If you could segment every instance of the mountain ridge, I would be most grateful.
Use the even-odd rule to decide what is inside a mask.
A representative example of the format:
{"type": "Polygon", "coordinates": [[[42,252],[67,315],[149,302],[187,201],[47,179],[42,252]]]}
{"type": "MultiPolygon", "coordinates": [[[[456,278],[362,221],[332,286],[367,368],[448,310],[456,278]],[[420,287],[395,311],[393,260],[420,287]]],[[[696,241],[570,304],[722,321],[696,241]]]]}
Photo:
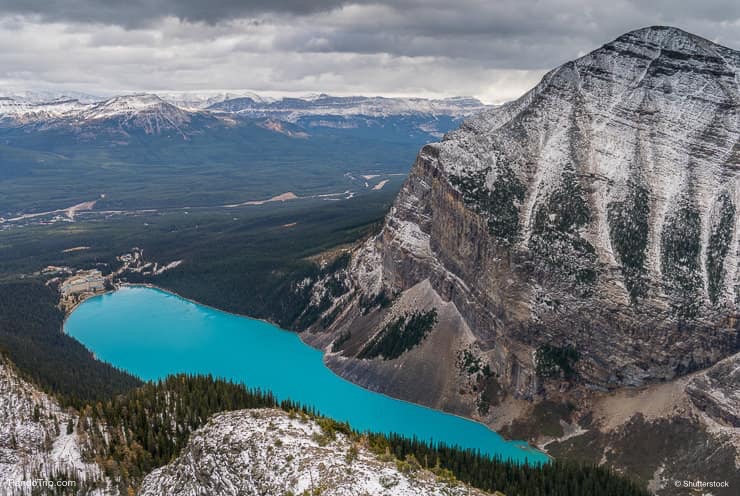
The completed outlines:
{"type": "Polygon", "coordinates": [[[7,118],[18,116],[28,117],[33,115],[32,108],[40,108],[67,102],[76,104],[79,119],[96,119],[105,110],[112,113],[137,112],[149,109],[156,105],[163,106],[169,105],[184,112],[210,112],[237,113],[258,117],[284,115],[292,115],[293,119],[305,115],[355,115],[380,116],[414,114],[469,116],[482,109],[490,107],[471,97],[455,97],[440,99],[355,96],[339,97],[323,94],[307,97],[267,98],[254,93],[226,93],[212,97],[174,93],[139,92],[121,94],[106,98],[90,99],[62,96],[51,98],[52,94],[29,98],[12,93],[1,95],[0,116],[7,118]]]}
{"type": "Polygon", "coordinates": [[[266,98],[252,93],[224,94],[212,96],[171,93],[139,93],[120,95],[95,101],[66,98],[54,100],[27,98],[14,93],[0,98],[0,131],[22,131],[24,135],[40,132],[71,133],[75,139],[89,141],[101,138],[113,138],[125,144],[134,133],[186,140],[212,130],[226,131],[242,124],[254,123],[267,129],[298,138],[305,138],[314,133],[331,133],[335,130],[366,132],[385,135],[390,139],[397,133],[434,139],[441,136],[464,118],[488,107],[477,100],[463,97],[434,100],[419,98],[349,97],[335,97],[324,94],[303,98],[266,98]],[[287,133],[282,130],[288,125],[302,128],[287,133]],[[283,121],[285,125],[273,125],[270,121],[283,121]]]}

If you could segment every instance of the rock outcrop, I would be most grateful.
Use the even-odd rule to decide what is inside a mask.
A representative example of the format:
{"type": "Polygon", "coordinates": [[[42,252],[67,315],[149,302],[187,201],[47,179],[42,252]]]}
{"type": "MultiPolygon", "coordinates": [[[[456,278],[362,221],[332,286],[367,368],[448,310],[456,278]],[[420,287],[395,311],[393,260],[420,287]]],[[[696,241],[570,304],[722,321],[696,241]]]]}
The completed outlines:
{"type": "Polygon", "coordinates": [[[740,353],[720,362],[706,371],[693,377],[686,387],[686,391],[694,404],[698,408],[720,424],[740,429],[740,353]]]}
{"type": "Polygon", "coordinates": [[[419,467],[400,468],[397,463],[381,459],[366,448],[361,441],[354,441],[340,433],[327,434],[316,421],[298,414],[292,416],[282,410],[243,410],[216,415],[201,429],[195,432],[178,458],[167,466],[157,469],[145,478],[139,494],[143,496],[227,495],[249,495],[280,496],[288,494],[319,494],[329,496],[384,494],[399,496],[466,495],[481,496],[485,493],[451,480],[444,480],[419,467]]]}
{"type": "Polygon", "coordinates": [[[0,494],[21,496],[35,494],[50,494],[55,491],[98,496],[118,493],[111,490],[111,486],[98,465],[83,459],[83,444],[78,435],[76,427],[79,419],[74,413],[62,410],[55,399],[42,392],[21,377],[8,359],[0,354],[0,480],[4,483],[0,488],[0,494]],[[47,486],[51,484],[68,484],[64,486],[47,486]]]}

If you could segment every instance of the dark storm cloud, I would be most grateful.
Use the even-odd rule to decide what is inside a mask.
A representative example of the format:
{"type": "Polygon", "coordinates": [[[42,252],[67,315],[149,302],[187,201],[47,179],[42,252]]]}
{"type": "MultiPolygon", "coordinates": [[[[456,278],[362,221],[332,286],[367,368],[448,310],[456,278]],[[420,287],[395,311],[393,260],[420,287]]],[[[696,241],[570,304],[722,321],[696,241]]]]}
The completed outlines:
{"type": "Polygon", "coordinates": [[[188,21],[215,23],[224,20],[267,13],[283,13],[301,15],[331,10],[349,2],[344,0],[109,0],[3,0],[0,4],[0,12],[8,14],[36,15],[46,20],[55,21],[96,22],[133,27],[150,25],[161,17],[171,16],[188,21]]]}
{"type": "Polygon", "coordinates": [[[511,0],[467,0],[458,2],[401,0],[400,2],[375,3],[362,8],[344,8],[336,23],[316,24],[314,29],[294,32],[279,39],[280,47],[308,51],[374,53],[388,53],[411,57],[427,56],[474,59],[499,68],[540,69],[552,67],[593,49],[628,31],[653,24],[671,24],[732,46],[738,46],[740,39],[740,1],[710,0],[691,5],[684,2],[668,1],[646,2],[626,0],[595,1],[573,0],[545,0],[533,1],[511,0]]]}
{"type": "Polygon", "coordinates": [[[662,24],[676,26],[733,48],[740,48],[740,2],[734,0],[675,1],[599,0],[261,0],[254,1],[220,0],[0,0],[0,46],[13,47],[0,52],[0,84],[26,85],[28,81],[86,89],[133,90],[240,88],[274,91],[443,95],[474,94],[493,102],[513,98],[532,86],[547,70],[586,53],[628,31],[650,25],[662,24]]]}

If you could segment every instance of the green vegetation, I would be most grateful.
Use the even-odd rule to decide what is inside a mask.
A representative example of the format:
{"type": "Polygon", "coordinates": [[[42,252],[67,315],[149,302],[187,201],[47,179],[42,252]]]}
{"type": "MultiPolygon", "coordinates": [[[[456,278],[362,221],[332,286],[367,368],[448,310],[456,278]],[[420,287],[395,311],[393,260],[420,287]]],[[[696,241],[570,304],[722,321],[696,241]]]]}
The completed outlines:
{"type": "Polygon", "coordinates": [[[666,291],[675,298],[674,312],[681,317],[690,318],[696,315],[701,301],[700,294],[703,284],[700,270],[701,236],[701,222],[698,210],[694,206],[685,205],[678,208],[674,215],[668,219],[663,229],[661,241],[661,268],[666,291]]]}
{"type": "MultiPolygon", "coordinates": [[[[324,274],[348,264],[348,255],[339,256],[322,269],[311,257],[354,241],[376,229],[397,190],[386,185],[386,190],[341,202],[313,202],[232,209],[181,210],[93,219],[43,226],[30,226],[0,231],[0,345],[23,373],[47,391],[59,395],[65,403],[78,405],[129,390],[142,384],[138,379],[100,362],[77,341],[61,332],[64,315],[58,308],[59,294],[45,283],[50,276],[39,275],[38,271],[47,265],[68,266],[82,269],[97,268],[107,272],[120,266],[114,257],[140,246],[148,259],[163,262],[183,259],[183,264],[176,269],[154,277],[127,276],[131,282],[151,282],[188,297],[225,310],[271,320],[285,328],[300,329],[299,317],[308,305],[312,285],[300,287],[299,283],[306,279],[315,282],[324,274]],[[89,246],[87,250],[64,252],[68,247],[89,246]]],[[[327,289],[335,294],[341,286],[338,281],[327,289]]]]}
{"type": "Polygon", "coordinates": [[[467,176],[450,176],[451,183],[460,190],[467,205],[486,217],[489,230],[497,242],[506,246],[512,245],[516,240],[519,233],[519,220],[520,204],[524,199],[526,192],[525,186],[516,176],[510,167],[504,164],[498,164],[496,172],[496,176],[490,189],[486,187],[486,178],[492,171],[491,167],[475,172],[467,176]]]}
{"type": "Polygon", "coordinates": [[[364,181],[358,176],[369,172],[406,173],[420,147],[430,139],[427,135],[410,136],[400,132],[385,136],[366,131],[346,134],[340,130],[313,133],[306,139],[290,137],[264,128],[255,122],[242,121],[236,126],[202,125],[186,139],[181,136],[134,134],[125,139],[111,139],[110,134],[101,133],[97,138],[85,139],[64,130],[35,131],[31,133],[24,129],[0,127],[0,191],[0,217],[10,217],[6,213],[47,211],[66,207],[85,201],[98,200],[97,208],[103,210],[212,206],[269,198],[290,190],[300,196],[341,192],[351,187],[363,187],[364,181]]]}
{"type": "Polygon", "coordinates": [[[628,197],[624,201],[610,203],[608,207],[608,219],[612,244],[618,255],[625,284],[633,303],[637,303],[638,299],[646,296],[647,292],[646,269],[645,264],[648,239],[649,193],[647,189],[639,185],[630,184],[628,197]]]}
{"type": "Polygon", "coordinates": [[[369,299],[364,293],[361,297],[360,302],[361,311],[363,315],[376,307],[385,308],[391,305],[394,299],[394,295],[390,294],[386,288],[384,288],[373,297],[369,299]]]}
{"type": "Polygon", "coordinates": [[[407,351],[420,344],[437,323],[437,313],[435,308],[427,312],[415,312],[410,315],[401,316],[385,325],[383,329],[361,350],[357,357],[363,359],[369,359],[380,356],[387,360],[397,358],[407,351]]]}
{"type": "Polygon", "coordinates": [[[57,394],[66,405],[72,401],[96,400],[140,386],[141,381],[127,373],[97,360],[81,343],[62,332],[63,314],[57,307],[58,293],[40,282],[31,280],[0,284],[0,350],[14,362],[25,377],[38,384],[45,390],[57,394]]]}
{"type": "MultiPolygon", "coordinates": [[[[482,370],[482,359],[468,349],[464,349],[458,356],[458,359],[460,363],[461,368],[467,372],[470,375],[474,374],[482,370]]],[[[490,369],[488,365],[485,366],[490,373],[490,369]]]]}
{"type": "MultiPolygon", "coordinates": [[[[81,408],[78,430],[83,436],[87,459],[96,461],[104,470],[106,475],[117,481],[123,493],[130,487],[135,488],[150,471],[171,461],[185,445],[191,433],[204,424],[209,417],[217,412],[251,408],[278,407],[278,402],[270,393],[247,389],[243,386],[208,376],[175,375],[155,383],[148,383],[141,387],[103,402],[89,404],[81,408]]],[[[296,407],[287,401],[281,405],[287,410],[296,407]]]]}
{"type": "Polygon", "coordinates": [[[311,296],[313,290],[318,290],[318,286],[313,284],[305,284],[293,292],[299,296],[298,301],[302,301],[305,309],[292,323],[292,327],[298,330],[304,330],[319,320],[322,328],[328,327],[342,309],[340,305],[335,306],[334,310],[322,318],[325,312],[330,309],[336,298],[346,293],[348,289],[345,283],[345,278],[341,272],[347,267],[351,257],[349,253],[344,253],[325,266],[306,276],[307,280],[321,284],[323,293],[318,303],[312,301],[311,296]]]}
{"type": "Polygon", "coordinates": [[[537,208],[534,217],[530,242],[530,249],[536,257],[537,263],[543,263],[547,269],[554,269],[570,279],[577,285],[586,285],[594,282],[597,275],[594,267],[596,262],[595,250],[591,244],[579,235],[578,230],[586,225],[590,219],[590,214],[583,190],[574,171],[568,168],[562,175],[560,187],[549,194],[545,201],[537,208]]]}
{"type": "Polygon", "coordinates": [[[506,392],[495,376],[486,374],[484,370],[483,375],[478,377],[478,384],[476,387],[480,392],[480,393],[476,401],[476,406],[479,414],[484,415],[488,414],[491,406],[498,406],[506,396],[506,392]]]}
{"type": "Polygon", "coordinates": [[[422,467],[427,468],[440,474],[451,474],[458,480],[488,491],[500,491],[505,494],[525,496],[530,495],[566,496],[591,494],[596,495],[648,495],[649,493],[628,479],[618,476],[606,468],[586,465],[578,465],[557,460],[538,466],[520,465],[484,456],[472,450],[465,450],[440,444],[434,445],[418,440],[412,440],[394,435],[386,436],[374,434],[369,436],[371,448],[379,455],[389,453],[398,460],[406,461],[412,458],[422,467]]]}
{"type": "Polygon", "coordinates": [[[710,300],[715,306],[720,298],[725,277],[724,262],[731,244],[733,233],[736,210],[728,194],[723,193],[718,200],[719,206],[718,216],[711,232],[708,244],[706,265],[708,278],[708,292],[710,300]]]}
{"type": "MultiPolygon", "coordinates": [[[[114,258],[136,246],[143,248],[146,259],[165,263],[175,260],[184,260],[178,268],[153,277],[127,275],[128,281],[153,283],[187,297],[224,310],[271,320],[286,328],[298,328],[297,319],[307,306],[311,287],[299,288],[297,284],[308,278],[314,283],[332,267],[321,268],[311,257],[343,245],[350,245],[375,230],[397,192],[402,180],[398,178],[382,190],[344,201],[331,202],[318,200],[228,209],[204,209],[178,210],[78,220],[74,223],[62,223],[46,226],[31,226],[0,231],[0,283],[17,280],[22,275],[28,277],[48,265],[63,265],[79,268],[116,268],[121,265],[114,258]],[[64,252],[68,247],[89,246],[87,250],[64,252]]],[[[347,264],[347,255],[337,258],[336,265],[347,264]]],[[[330,289],[340,288],[338,280],[330,289]]]]}
{"type": "Polygon", "coordinates": [[[538,376],[551,378],[562,376],[567,379],[573,379],[576,375],[575,364],[579,358],[579,354],[577,350],[569,345],[560,347],[547,344],[543,344],[537,348],[535,352],[536,372],[538,376]]]}

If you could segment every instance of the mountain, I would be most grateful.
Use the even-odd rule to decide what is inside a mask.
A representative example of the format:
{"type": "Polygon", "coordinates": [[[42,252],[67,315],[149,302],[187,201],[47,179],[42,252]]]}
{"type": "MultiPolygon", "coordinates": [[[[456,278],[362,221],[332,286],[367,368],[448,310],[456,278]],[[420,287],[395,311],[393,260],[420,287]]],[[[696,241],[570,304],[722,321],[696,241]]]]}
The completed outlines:
{"type": "Polygon", "coordinates": [[[0,98],[7,98],[27,103],[33,103],[38,104],[51,102],[57,100],[77,100],[83,103],[92,103],[102,101],[103,97],[83,92],[63,90],[34,90],[5,88],[0,91],[0,98]]]}
{"type": "Polygon", "coordinates": [[[175,130],[187,135],[183,127],[196,117],[231,123],[233,116],[253,120],[280,120],[309,129],[350,129],[387,126],[391,127],[406,126],[432,137],[452,128],[451,122],[456,122],[488,107],[476,99],[459,97],[440,100],[414,98],[352,97],[335,97],[323,94],[314,97],[277,99],[264,97],[250,92],[164,92],[160,94],[142,93],[116,96],[108,99],[97,99],[80,93],[80,98],[59,96],[52,98],[57,93],[8,92],[0,98],[0,126],[20,126],[32,124],[43,128],[80,127],[111,121],[129,130],[140,128],[147,134],[155,134],[175,130]],[[383,121],[402,118],[387,124],[383,121]]]}
{"type": "Polygon", "coordinates": [[[177,458],[167,466],[155,470],[145,478],[138,494],[142,496],[208,494],[230,495],[245,494],[281,495],[286,494],[320,494],[330,496],[365,494],[384,494],[402,496],[431,495],[479,495],[488,494],[454,481],[445,480],[424,469],[403,470],[399,464],[380,458],[366,447],[339,433],[330,440],[316,421],[273,409],[257,410],[243,410],[216,415],[202,428],[191,435],[187,445],[177,458]]]}
{"type": "Polygon", "coordinates": [[[81,120],[97,120],[117,118],[124,119],[129,119],[149,115],[157,116],[161,115],[164,116],[168,115],[172,120],[180,121],[184,120],[184,111],[153,94],[133,94],[131,95],[119,96],[93,104],[80,113],[78,117],[81,120]]]}
{"type": "Polygon", "coordinates": [[[198,110],[207,108],[228,100],[247,97],[256,101],[271,101],[271,98],[262,96],[254,92],[244,91],[168,91],[164,92],[157,92],[156,94],[163,99],[172,104],[185,109],[198,110]]]}
{"type": "Polygon", "coordinates": [[[42,121],[48,121],[73,116],[87,107],[86,106],[75,99],[60,99],[37,103],[9,97],[0,97],[0,125],[22,125],[42,121]]]}
{"type": "Polygon", "coordinates": [[[676,380],[740,352],[737,311],[739,225],[736,211],[740,197],[740,94],[738,87],[739,52],[671,27],[652,27],[630,32],[586,55],[549,72],[537,86],[517,100],[477,115],[436,143],[423,147],[381,230],[354,252],[348,268],[314,284],[314,301],[305,314],[320,317],[303,339],[328,351],[327,363],[343,376],[372,389],[480,419],[497,428],[510,427],[512,435],[539,413],[550,419],[553,434],[563,435],[562,421],[575,433],[591,428],[577,423],[580,416],[592,423],[594,405],[612,392],[676,380]]]}
{"type": "Polygon", "coordinates": [[[91,103],[78,100],[28,101],[11,96],[0,100],[0,180],[4,194],[0,196],[0,218],[15,218],[24,214],[53,211],[97,199],[95,210],[197,206],[217,207],[267,199],[289,192],[301,197],[322,198],[315,195],[364,194],[392,179],[392,188],[400,184],[400,179],[383,174],[405,174],[419,147],[458,126],[463,117],[481,104],[453,98],[442,103],[422,99],[338,98],[342,112],[331,110],[332,97],[275,100],[251,94],[249,101],[282,109],[271,114],[201,108],[209,98],[221,99],[231,95],[207,92],[122,95],[91,103]],[[375,101],[374,115],[352,115],[367,107],[362,101],[375,101]]]}
{"type": "Polygon", "coordinates": [[[426,135],[433,139],[442,137],[444,133],[453,128],[465,117],[469,117],[490,107],[473,98],[460,97],[437,100],[418,98],[393,98],[354,96],[350,97],[339,97],[321,94],[307,98],[264,99],[252,97],[245,97],[225,100],[208,108],[214,111],[226,112],[240,117],[277,119],[296,124],[306,129],[309,133],[342,131],[350,133],[369,131],[384,134],[391,138],[395,135],[426,135]]]}
{"type": "Polygon", "coordinates": [[[200,133],[206,128],[225,123],[206,112],[186,110],[167,102],[155,94],[135,94],[114,97],[97,103],[88,105],[78,111],[44,123],[39,130],[71,130],[79,137],[90,139],[106,138],[119,136],[128,137],[131,133],[157,136],[170,135],[186,140],[192,135],[200,133]]]}
{"type": "Polygon", "coordinates": [[[386,117],[392,115],[424,114],[431,115],[450,115],[455,117],[470,116],[488,107],[475,98],[460,97],[437,100],[418,98],[394,98],[355,96],[349,97],[340,97],[321,94],[313,97],[302,98],[263,99],[252,96],[225,100],[209,107],[210,109],[256,116],[280,117],[292,122],[298,118],[310,115],[344,115],[348,116],[361,115],[369,117],[386,117]]]}

